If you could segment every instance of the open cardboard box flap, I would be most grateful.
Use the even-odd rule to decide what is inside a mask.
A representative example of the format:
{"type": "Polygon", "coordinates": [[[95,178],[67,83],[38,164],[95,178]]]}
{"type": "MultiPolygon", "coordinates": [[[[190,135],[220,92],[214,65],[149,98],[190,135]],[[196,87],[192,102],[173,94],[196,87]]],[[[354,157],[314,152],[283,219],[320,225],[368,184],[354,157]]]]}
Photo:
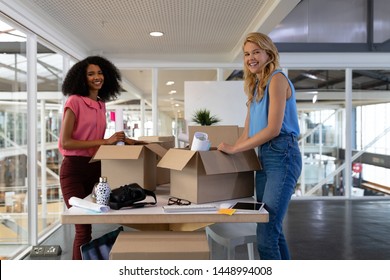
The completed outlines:
{"type": "Polygon", "coordinates": [[[199,156],[198,164],[202,164],[207,175],[212,175],[219,174],[240,172],[257,170],[260,169],[260,164],[254,150],[250,150],[245,152],[229,155],[216,150],[198,152],[185,149],[170,149],[161,160],[158,164],[158,167],[167,168],[177,170],[183,170],[184,168],[196,154],[199,156]]]}
{"type": "Polygon", "coordinates": [[[152,151],[153,152],[160,157],[162,157],[166,154],[167,150],[167,149],[163,147],[159,144],[155,143],[152,143],[145,146],[145,147],[152,151]]]}
{"type": "Polygon", "coordinates": [[[251,150],[231,155],[215,150],[211,151],[199,152],[200,157],[202,161],[206,174],[210,175],[228,173],[251,171],[260,169],[260,163],[258,159],[254,150],[251,150]]]}
{"type": "Polygon", "coordinates": [[[137,138],[139,139],[138,140],[147,142],[152,143],[169,142],[176,140],[174,136],[141,136],[137,138]]]}
{"type": "Polygon", "coordinates": [[[173,148],[168,150],[164,156],[159,162],[157,166],[158,167],[171,169],[178,170],[182,170],[196,153],[196,151],[193,151],[185,149],[179,149],[173,148]]]}
{"type": "Polygon", "coordinates": [[[145,145],[102,145],[98,150],[92,159],[93,161],[97,160],[118,159],[137,159],[141,157],[143,148],[146,148],[157,154],[158,156],[163,157],[167,150],[158,144],[149,144],[145,145]]]}

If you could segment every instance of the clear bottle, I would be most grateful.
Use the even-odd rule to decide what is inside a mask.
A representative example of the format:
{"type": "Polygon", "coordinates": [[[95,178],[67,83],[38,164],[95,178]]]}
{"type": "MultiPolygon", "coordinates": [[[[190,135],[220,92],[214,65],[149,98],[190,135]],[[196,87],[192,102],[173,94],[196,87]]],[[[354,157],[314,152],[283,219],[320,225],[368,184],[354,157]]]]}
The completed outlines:
{"type": "Polygon", "coordinates": [[[108,205],[111,191],[111,189],[107,181],[107,177],[100,177],[99,179],[99,183],[95,186],[94,191],[94,192],[96,199],[96,203],[99,204],[104,205],[108,205]]]}

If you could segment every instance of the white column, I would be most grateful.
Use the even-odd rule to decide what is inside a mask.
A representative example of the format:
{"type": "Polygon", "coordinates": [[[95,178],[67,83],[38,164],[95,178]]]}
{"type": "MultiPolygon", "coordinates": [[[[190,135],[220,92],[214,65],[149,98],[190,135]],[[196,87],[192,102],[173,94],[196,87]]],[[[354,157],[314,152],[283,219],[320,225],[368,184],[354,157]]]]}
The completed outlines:
{"type": "Polygon", "coordinates": [[[28,122],[27,129],[28,134],[27,145],[27,152],[28,156],[27,167],[28,203],[28,233],[29,231],[28,239],[30,245],[36,245],[38,241],[38,232],[37,228],[38,222],[38,202],[37,157],[37,81],[37,71],[36,67],[37,63],[37,37],[34,33],[27,36],[26,56],[27,54],[27,118],[28,122]]]}
{"type": "MultiPolygon", "coordinates": [[[[70,56],[68,55],[64,55],[63,58],[63,77],[61,83],[64,80],[67,73],[71,67],[71,63],[70,56]]],[[[63,109],[66,99],[67,98],[63,95],[62,94],[61,107],[61,108],[59,112],[59,119],[62,120],[63,109]]],[[[63,210],[66,210],[67,208],[65,203],[63,203],[63,210]]],[[[59,134],[58,135],[59,137],[59,134]]],[[[62,192],[61,193],[62,195],[62,192]]]]}
{"type": "Polygon", "coordinates": [[[224,70],[221,68],[217,68],[217,81],[223,81],[224,79],[224,75],[223,77],[224,70]]]}
{"type": "Polygon", "coordinates": [[[179,143],[178,139],[179,131],[178,133],[179,128],[178,123],[178,113],[176,109],[175,114],[175,126],[174,128],[175,132],[174,136],[175,134],[175,147],[179,147],[179,143]]]}
{"type": "Polygon", "coordinates": [[[345,151],[345,173],[344,184],[345,194],[346,198],[351,198],[352,179],[352,175],[351,167],[352,169],[351,160],[351,141],[352,137],[351,133],[352,117],[352,68],[347,68],[345,72],[345,120],[346,124],[345,127],[345,140],[346,144],[345,151]]]}
{"type": "Polygon", "coordinates": [[[153,135],[156,136],[158,135],[158,97],[157,93],[158,79],[158,70],[157,68],[153,68],[152,71],[152,111],[153,135]]]}
{"type": "Polygon", "coordinates": [[[46,103],[44,99],[42,99],[40,103],[41,103],[41,113],[40,117],[41,121],[41,146],[40,144],[41,150],[41,205],[42,209],[41,212],[43,224],[43,227],[46,228],[47,208],[47,183],[46,168],[47,164],[46,155],[46,132],[45,111],[45,103],[46,103]]]}
{"type": "Polygon", "coordinates": [[[145,132],[145,100],[143,96],[140,100],[140,126],[141,136],[145,136],[146,135],[145,132]]]}

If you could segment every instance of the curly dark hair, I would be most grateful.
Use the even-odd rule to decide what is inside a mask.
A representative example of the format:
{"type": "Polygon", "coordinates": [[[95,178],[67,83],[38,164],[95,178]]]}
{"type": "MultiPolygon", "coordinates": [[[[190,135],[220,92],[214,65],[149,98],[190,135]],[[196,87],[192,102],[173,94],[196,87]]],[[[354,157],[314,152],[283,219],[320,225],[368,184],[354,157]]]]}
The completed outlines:
{"type": "Polygon", "coordinates": [[[89,90],[86,75],[87,67],[92,64],[94,65],[98,65],[102,71],[104,76],[104,82],[102,87],[99,91],[98,96],[102,101],[107,101],[116,99],[120,95],[121,87],[120,83],[121,81],[121,76],[120,72],[114,64],[105,58],[100,56],[90,56],[74,64],[67,74],[62,85],[62,91],[63,95],[68,96],[72,95],[89,96],[89,90]]]}

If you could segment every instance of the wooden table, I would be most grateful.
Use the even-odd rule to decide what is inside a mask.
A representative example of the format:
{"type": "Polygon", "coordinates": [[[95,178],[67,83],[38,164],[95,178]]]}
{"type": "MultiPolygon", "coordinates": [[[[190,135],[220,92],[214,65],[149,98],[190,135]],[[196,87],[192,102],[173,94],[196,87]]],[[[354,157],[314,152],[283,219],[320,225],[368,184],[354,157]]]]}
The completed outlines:
{"type": "MultiPolygon", "coordinates": [[[[244,223],[253,222],[264,223],[268,222],[268,212],[264,209],[255,213],[236,213],[232,215],[220,214],[216,211],[198,212],[167,213],[162,209],[162,205],[166,205],[169,198],[169,186],[158,186],[156,191],[157,199],[157,206],[146,206],[142,208],[111,210],[106,213],[100,213],[91,211],[76,207],[72,207],[64,211],[61,216],[61,220],[62,224],[135,224],[143,225],[152,224],[197,224],[228,223],[244,223]]],[[[228,203],[232,204],[238,201],[255,201],[252,197],[232,200],[215,202],[211,204],[221,205],[223,203],[228,203]]]]}

